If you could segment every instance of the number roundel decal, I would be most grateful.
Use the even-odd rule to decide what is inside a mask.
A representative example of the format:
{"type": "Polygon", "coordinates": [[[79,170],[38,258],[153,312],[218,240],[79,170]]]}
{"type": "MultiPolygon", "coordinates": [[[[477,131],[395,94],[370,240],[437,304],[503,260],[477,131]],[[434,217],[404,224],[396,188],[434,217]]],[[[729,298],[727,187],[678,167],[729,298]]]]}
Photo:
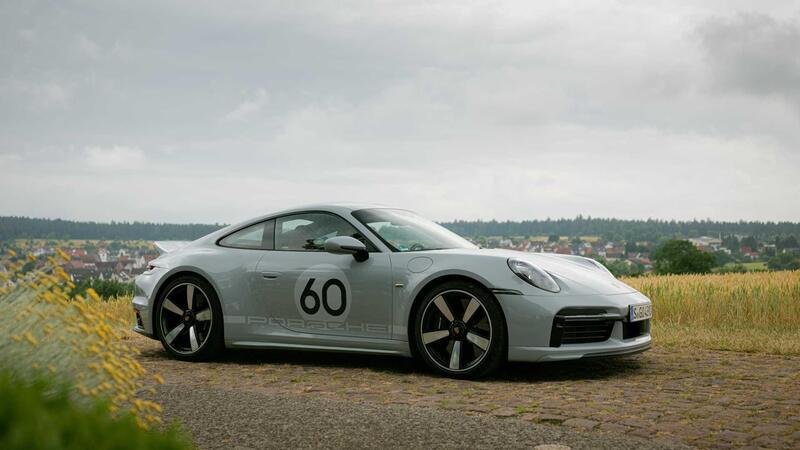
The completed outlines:
{"type": "Polygon", "coordinates": [[[352,301],[349,282],[343,271],[331,264],[319,264],[311,267],[304,271],[297,280],[295,287],[295,302],[302,317],[307,320],[340,321],[345,321],[349,312],[352,301]]]}

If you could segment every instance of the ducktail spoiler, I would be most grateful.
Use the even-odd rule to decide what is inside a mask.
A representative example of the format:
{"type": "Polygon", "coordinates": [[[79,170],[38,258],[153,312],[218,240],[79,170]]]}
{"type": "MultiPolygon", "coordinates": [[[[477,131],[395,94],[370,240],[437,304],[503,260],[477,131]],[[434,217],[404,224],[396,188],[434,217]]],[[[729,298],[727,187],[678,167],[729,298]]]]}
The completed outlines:
{"type": "Polygon", "coordinates": [[[155,241],[154,244],[161,254],[169,253],[184,247],[191,243],[189,241],[155,241]]]}

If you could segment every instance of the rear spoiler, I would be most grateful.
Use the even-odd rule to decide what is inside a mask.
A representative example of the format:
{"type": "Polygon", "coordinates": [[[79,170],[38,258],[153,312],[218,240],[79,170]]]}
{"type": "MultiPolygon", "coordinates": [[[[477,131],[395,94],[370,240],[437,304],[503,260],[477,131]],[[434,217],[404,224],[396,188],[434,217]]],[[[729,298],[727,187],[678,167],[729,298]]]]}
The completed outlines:
{"type": "Polygon", "coordinates": [[[188,245],[192,241],[155,241],[154,244],[161,254],[169,253],[184,247],[188,245]]]}

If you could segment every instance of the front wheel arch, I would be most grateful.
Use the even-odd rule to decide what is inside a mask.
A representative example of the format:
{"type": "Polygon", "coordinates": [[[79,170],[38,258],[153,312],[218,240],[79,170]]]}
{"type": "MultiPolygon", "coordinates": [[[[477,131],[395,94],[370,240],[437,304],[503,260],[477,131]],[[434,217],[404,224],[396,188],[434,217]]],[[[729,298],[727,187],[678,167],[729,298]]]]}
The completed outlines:
{"type": "MultiPolygon", "coordinates": [[[[422,301],[431,290],[445,283],[453,281],[460,281],[474,284],[483,289],[492,297],[499,307],[502,319],[505,325],[505,342],[508,343],[508,322],[505,316],[503,306],[494,295],[489,288],[479,281],[474,278],[464,275],[445,275],[433,279],[429,281],[420,289],[415,297],[407,317],[406,330],[411,355],[415,358],[419,359],[416,340],[416,324],[414,319],[422,301]]],[[[507,360],[508,347],[506,344],[504,359],[507,360]]]]}

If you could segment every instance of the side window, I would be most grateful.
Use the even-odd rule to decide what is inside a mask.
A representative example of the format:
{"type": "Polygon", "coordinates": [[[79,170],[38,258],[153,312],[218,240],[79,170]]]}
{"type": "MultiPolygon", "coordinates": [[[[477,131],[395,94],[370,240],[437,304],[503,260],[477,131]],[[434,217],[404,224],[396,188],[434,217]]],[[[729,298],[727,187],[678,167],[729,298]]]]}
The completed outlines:
{"type": "MultiPolygon", "coordinates": [[[[304,213],[277,218],[275,226],[275,250],[304,251],[324,251],[324,244],[327,239],[338,236],[352,236],[366,243],[364,238],[353,226],[343,219],[335,215],[323,213],[304,213]]],[[[367,243],[368,248],[372,249],[371,245],[367,243]]]]}
{"type": "Polygon", "coordinates": [[[245,228],[231,234],[222,239],[219,243],[221,246],[248,249],[263,249],[268,250],[273,249],[273,244],[274,220],[258,223],[245,228]]]}

